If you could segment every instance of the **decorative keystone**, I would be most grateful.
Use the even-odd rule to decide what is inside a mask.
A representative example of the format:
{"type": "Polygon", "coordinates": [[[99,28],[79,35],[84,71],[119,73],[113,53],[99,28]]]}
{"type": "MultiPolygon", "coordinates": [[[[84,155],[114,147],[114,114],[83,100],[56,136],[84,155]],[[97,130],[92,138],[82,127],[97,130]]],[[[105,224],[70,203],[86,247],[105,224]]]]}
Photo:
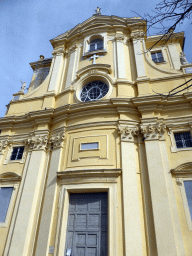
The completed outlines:
{"type": "Polygon", "coordinates": [[[157,140],[159,139],[164,140],[164,133],[166,130],[166,125],[164,124],[157,123],[153,125],[152,124],[146,125],[142,125],[140,126],[141,130],[141,133],[145,136],[143,137],[147,140],[157,140]]]}
{"type": "Polygon", "coordinates": [[[139,134],[139,127],[135,126],[136,127],[128,126],[119,125],[118,128],[118,133],[121,134],[121,140],[124,141],[134,142],[134,136],[140,135],[139,134]]]}

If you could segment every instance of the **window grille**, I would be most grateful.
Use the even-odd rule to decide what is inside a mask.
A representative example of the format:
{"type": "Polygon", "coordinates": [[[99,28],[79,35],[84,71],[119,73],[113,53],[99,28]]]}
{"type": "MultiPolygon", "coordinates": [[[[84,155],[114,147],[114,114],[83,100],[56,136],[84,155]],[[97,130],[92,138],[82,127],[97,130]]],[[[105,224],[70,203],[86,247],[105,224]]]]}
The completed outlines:
{"type": "Polygon", "coordinates": [[[92,40],[90,43],[90,52],[98,50],[102,50],[103,48],[103,40],[101,39],[94,39],[96,40],[92,40]]]}
{"type": "Polygon", "coordinates": [[[159,52],[155,52],[151,53],[152,58],[153,62],[157,63],[165,61],[164,60],[162,54],[162,53],[160,50],[159,52]]]}
{"type": "Polygon", "coordinates": [[[192,147],[192,142],[191,133],[189,132],[183,132],[181,133],[174,133],[175,140],[177,148],[185,148],[192,147]]]}
{"type": "Polygon", "coordinates": [[[24,148],[25,147],[14,147],[12,152],[10,160],[18,160],[22,159],[24,148]]]}

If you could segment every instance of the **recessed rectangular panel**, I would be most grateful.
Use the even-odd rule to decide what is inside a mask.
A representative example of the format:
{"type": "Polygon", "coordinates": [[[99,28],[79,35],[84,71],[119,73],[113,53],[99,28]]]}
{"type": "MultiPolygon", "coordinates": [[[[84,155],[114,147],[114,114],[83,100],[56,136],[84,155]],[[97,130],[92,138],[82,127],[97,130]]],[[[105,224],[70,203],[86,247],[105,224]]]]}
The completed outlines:
{"type": "Polygon", "coordinates": [[[97,248],[91,248],[93,247],[89,248],[88,246],[86,256],[97,256],[97,248]]]}
{"type": "Polygon", "coordinates": [[[76,248],[76,250],[77,254],[72,254],[75,256],[85,256],[85,248],[83,247],[80,247],[76,248]]]}
{"type": "Polygon", "coordinates": [[[76,228],[81,228],[85,229],[87,226],[87,215],[85,214],[77,214],[76,217],[76,222],[75,220],[76,225],[75,223],[76,228]]]}
{"type": "Polygon", "coordinates": [[[88,228],[99,228],[100,226],[99,227],[100,221],[100,215],[98,214],[89,214],[88,217],[88,228]]]}
{"type": "Polygon", "coordinates": [[[87,245],[90,246],[96,246],[97,244],[97,234],[88,234],[87,237],[87,245]]]}
{"type": "Polygon", "coordinates": [[[77,245],[85,245],[86,243],[86,234],[84,233],[85,234],[79,233],[77,235],[77,245]]]}

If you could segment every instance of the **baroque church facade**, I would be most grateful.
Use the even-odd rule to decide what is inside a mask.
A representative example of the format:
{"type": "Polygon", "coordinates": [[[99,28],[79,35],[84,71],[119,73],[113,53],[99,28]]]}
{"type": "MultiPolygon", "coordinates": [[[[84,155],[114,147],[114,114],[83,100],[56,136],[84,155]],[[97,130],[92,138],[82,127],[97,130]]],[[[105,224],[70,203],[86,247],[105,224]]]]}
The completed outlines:
{"type": "Polygon", "coordinates": [[[136,17],[128,18],[101,15],[98,8],[96,14],[77,26],[50,41],[53,47],[52,58],[45,58],[41,55],[39,60],[30,64],[34,72],[28,91],[24,94],[25,82],[9,104],[6,115],[0,121],[0,255],[7,256],[118,256],[190,256],[192,251],[192,93],[192,89],[187,82],[192,78],[192,64],[188,63],[182,51],[184,40],[184,33],[174,33],[168,42],[162,44],[161,36],[146,36],[146,21],[136,17]],[[151,51],[146,50],[152,47],[151,51]]]}

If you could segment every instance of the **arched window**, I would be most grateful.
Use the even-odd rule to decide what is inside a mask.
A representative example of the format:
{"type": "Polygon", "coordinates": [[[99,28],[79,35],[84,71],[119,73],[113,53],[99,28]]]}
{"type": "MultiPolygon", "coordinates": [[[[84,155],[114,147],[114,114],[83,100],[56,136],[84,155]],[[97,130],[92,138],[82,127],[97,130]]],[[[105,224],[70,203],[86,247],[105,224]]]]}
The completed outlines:
{"type": "Polygon", "coordinates": [[[90,44],[90,52],[98,50],[102,50],[103,48],[103,40],[101,39],[95,39],[91,41],[90,44]]]}

